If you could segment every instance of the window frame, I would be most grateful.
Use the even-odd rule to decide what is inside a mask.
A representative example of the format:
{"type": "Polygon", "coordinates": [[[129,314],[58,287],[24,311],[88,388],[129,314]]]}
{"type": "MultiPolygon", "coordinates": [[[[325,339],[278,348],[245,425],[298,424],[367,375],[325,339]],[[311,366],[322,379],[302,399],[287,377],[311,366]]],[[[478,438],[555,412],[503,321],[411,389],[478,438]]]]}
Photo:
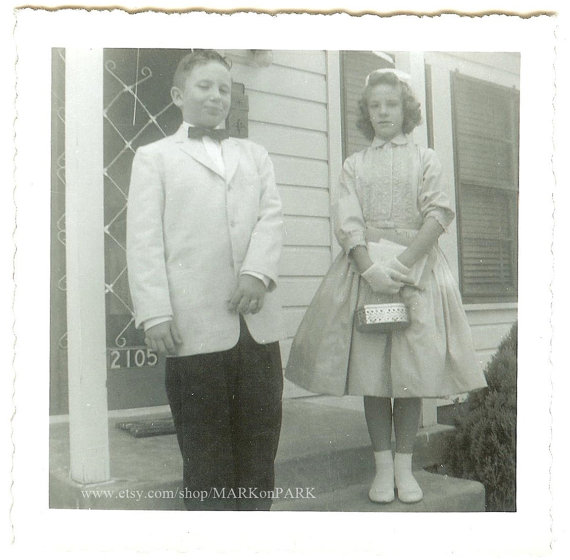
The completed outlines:
{"type": "Polygon", "coordinates": [[[518,299],[518,229],[519,165],[520,127],[520,94],[519,90],[463,74],[457,70],[450,73],[451,112],[456,204],[456,217],[459,285],[464,304],[516,303],[518,299]],[[510,108],[510,121],[512,128],[511,156],[513,163],[513,181],[509,188],[502,185],[491,186],[483,184],[475,184],[471,181],[465,181],[461,174],[458,123],[457,86],[457,80],[463,80],[499,93],[507,98],[510,108]],[[510,198],[507,210],[511,215],[512,245],[510,257],[512,270],[512,293],[506,293],[482,294],[469,291],[464,275],[464,223],[465,216],[462,207],[464,192],[465,187],[488,189],[496,189],[510,198]]]}
{"type": "MultiPolygon", "coordinates": [[[[340,73],[341,95],[341,124],[343,161],[350,155],[356,151],[352,145],[349,130],[349,112],[351,108],[349,105],[346,83],[347,77],[347,57],[351,55],[362,56],[376,61],[377,65],[371,70],[382,68],[395,68],[395,55],[389,51],[385,53],[394,60],[391,62],[375,54],[371,51],[349,51],[345,50],[340,52],[340,73]]],[[[363,88],[363,81],[360,86],[361,91],[363,88]]],[[[352,107],[352,109],[357,109],[357,107],[352,107]]]]}

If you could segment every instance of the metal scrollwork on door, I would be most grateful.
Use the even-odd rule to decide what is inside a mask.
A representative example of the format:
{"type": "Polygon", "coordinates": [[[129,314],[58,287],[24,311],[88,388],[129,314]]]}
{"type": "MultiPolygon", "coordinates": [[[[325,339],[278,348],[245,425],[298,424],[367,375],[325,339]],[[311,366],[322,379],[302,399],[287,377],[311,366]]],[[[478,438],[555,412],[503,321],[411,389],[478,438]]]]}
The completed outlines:
{"type": "MultiPolygon", "coordinates": [[[[134,154],[138,147],[171,134],[181,122],[180,113],[170,99],[170,82],[173,71],[167,72],[164,60],[158,56],[160,51],[129,49],[107,49],[104,55],[104,106],[103,110],[105,155],[104,167],[105,193],[105,286],[107,313],[107,346],[117,348],[143,345],[142,333],[134,328],[133,310],[128,287],[126,256],[126,214],[131,165],[134,154]]],[[[181,56],[179,51],[175,51],[177,60],[181,56]]]]}
{"type": "MultiPolygon", "coordinates": [[[[126,258],[126,214],[132,159],[137,148],[174,133],[182,121],[181,113],[172,102],[170,94],[172,79],[178,62],[190,50],[172,49],[104,49],[103,102],[102,108],[104,156],[104,221],[102,225],[105,241],[105,292],[107,347],[110,356],[114,357],[108,368],[115,373],[124,372],[125,376],[112,376],[108,379],[109,407],[145,406],[152,402],[160,405],[167,398],[156,388],[159,384],[146,385],[146,389],[139,391],[141,375],[154,380],[157,372],[155,355],[146,356],[143,331],[135,329],[132,304],[129,291],[126,258]]],[[[67,409],[67,357],[65,227],[65,49],[52,49],[52,223],[51,246],[52,256],[51,279],[51,383],[50,404],[52,414],[66,413],[67,409]]],[[[233,136],[247,136],[247,97],[242,86],[234,84],[235,111],[227,121],[233,136]]]]}
{"type": "MultiPolygon", "coordinates": [[[[105,49],[104,106],[103,110],[105,153],[104,173],[105,181],[105,227],[107,327],[107,343],[109,347],[122,348],[143,343],[141,331],[135,331],[132,305],[128,288],[125,243],[126,213],[131,164],[136,148],[174,133],[182,121],[179,109],[172,103],[170,92],[174,73],[179,60],[188,52],[180,49],[105,49]]],[[[227,122],[232,136],[248,137],[248,102],[243,84],[234,83],[232,90],[232,110],[227,122]]]]}

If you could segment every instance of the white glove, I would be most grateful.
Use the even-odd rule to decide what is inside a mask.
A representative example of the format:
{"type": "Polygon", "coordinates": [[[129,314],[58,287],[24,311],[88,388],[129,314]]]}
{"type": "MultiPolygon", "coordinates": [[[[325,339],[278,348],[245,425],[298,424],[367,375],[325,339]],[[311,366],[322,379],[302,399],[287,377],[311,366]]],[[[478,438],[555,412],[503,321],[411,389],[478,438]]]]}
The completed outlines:
{"type": "Polygon", "coordinates": [[[407,278],[410,273],[411,269],[404,265],[397,257],[392,257],[385,265],[386,267],[398,273],[397,275],[391,274],[390,275],[391,278],[405,282],[407,278]]]}
{"type": "MultiPolygon", "coordinates": [[[[386,265],[386,264],[375,263],[360,275],[368,282],[374,292],[386,294],[395,294],[404,286],[403,279],[405,278],[405,274],[386,265]]],[[[400,263],[401,267],[405,266],[400,263]]]]}

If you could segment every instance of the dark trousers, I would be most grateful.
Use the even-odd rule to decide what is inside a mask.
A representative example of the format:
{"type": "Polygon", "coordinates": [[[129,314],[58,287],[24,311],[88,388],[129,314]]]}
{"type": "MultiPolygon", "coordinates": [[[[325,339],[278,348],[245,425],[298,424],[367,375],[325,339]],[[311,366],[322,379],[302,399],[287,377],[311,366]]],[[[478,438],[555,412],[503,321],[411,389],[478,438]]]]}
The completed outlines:
{"type": "Polygon", "coordinates": [[[281,425],[283,380],[279,343],[259,344],[254,341],[242,319],[240,339],[235,347],[226,351],[184,357],[168,358],[166,362],[166,389],[176,429],[178,441],[183,459],[184,501],[187,510],[268,510],[271,505],[271,493],[274,488],[274,461],[277,450],[281,425]]]}

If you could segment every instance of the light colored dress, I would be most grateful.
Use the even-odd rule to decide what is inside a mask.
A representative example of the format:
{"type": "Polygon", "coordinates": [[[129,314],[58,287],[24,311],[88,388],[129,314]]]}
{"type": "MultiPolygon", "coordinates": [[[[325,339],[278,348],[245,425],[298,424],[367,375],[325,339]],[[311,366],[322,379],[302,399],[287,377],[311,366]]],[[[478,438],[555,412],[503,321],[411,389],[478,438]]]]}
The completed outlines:
{"type": "Polygon", "coordinates": [[[485,387],[486,382],[474,350],[469,327],[458,288],[444,256],[436,244],[429,253],[427,269],[418,288],[405,286],[400,293],[410,311],[411,324],[407,329],[387,334],[356,331],[354,324],[354,311],[373,296],[370,286],[360,276],[348,256],[352,248],[383,238],[408,246],[426,219],[431,216],[446,230],[455,217],[447,196],[440,188],[441,166],[434,151],[416,146],[408,136],[400,135],[387,142],[375,139],[370,147],[351,156],[344,163],[335,215],[335,232],[343,250],[333,264],[306,313],[293,343],[285,376],[298,385],[314,392],[338,395],[344,394],[389,397],[445,397],[485,387]]]}

